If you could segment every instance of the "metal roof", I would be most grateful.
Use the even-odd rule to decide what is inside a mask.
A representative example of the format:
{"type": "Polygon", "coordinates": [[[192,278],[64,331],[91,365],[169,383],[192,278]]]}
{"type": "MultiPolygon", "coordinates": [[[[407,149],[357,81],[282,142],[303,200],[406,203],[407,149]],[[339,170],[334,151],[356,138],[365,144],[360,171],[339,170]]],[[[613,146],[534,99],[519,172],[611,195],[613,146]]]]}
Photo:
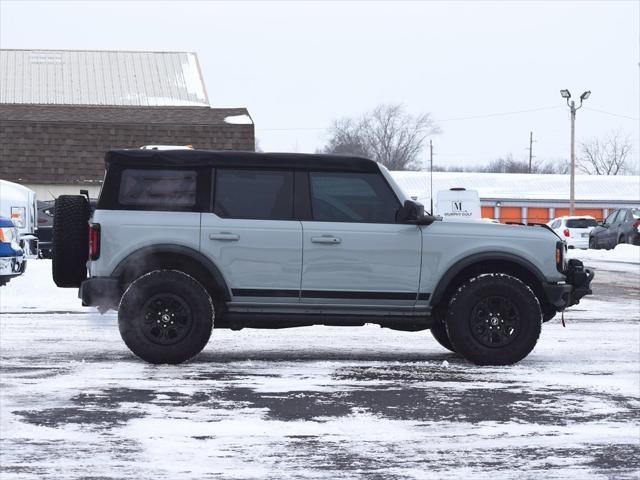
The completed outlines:
{"type": "Polygon", "coordinates": [[[0,103],[9,104],[105,105],[116,106],[210,106],[196,54],[187,52],[74,51],[64,50],[12,50],[2,49],[0,53],[0,103]]]}
{"type": "MultiPolygon", "coordinates": [[[[549,174],[528,174],[453,172],[433,172],[434,199],[438,191],[458,187],[477,190],[481,199],[539,201],[543,202],[569,200],[569,175],[549,174]]],[[[597,202],[630,202],[640,205],[640,176],[606,176],[576,175],[576,201],[597,202]]],[[[428,172],[394,171],[392,175],[407,195],[416,197],[423,203],[430,201],[430,177],[428,172]]]]}

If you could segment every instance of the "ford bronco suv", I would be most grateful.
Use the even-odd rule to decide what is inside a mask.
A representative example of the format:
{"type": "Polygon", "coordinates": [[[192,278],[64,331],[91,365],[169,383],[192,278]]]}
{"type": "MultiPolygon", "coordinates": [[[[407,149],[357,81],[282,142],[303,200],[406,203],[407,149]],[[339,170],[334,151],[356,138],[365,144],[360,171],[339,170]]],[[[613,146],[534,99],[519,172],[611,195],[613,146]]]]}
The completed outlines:
{"type": "Polygon", "coordinates": [[[430,329],[438,342],[475,364],[510,365],[526,357],[538,341],[542,323],[589,294],[593,274],[578,261],[565,259],[566,244],[546,227],[493,224],[482,222],[446,222],[425,213],[422,205],[407,198],[384,167],[369,159],[342,156],[184,150],[112,150],[106,154],[106,175],[95,212],[90,219],[90,205],[83,195],[60,196],[56,202],[53,238],[53,276],[57,286],[79,288],[83,305],[97,306],[99,310],[117,309],[121,337],[134,354],[151,363],[180,363],[198,354],[206,346],[213,328],[279,328],[314,325],[359,326],[370,323],[397,330],[414,331],[430,329]]]}

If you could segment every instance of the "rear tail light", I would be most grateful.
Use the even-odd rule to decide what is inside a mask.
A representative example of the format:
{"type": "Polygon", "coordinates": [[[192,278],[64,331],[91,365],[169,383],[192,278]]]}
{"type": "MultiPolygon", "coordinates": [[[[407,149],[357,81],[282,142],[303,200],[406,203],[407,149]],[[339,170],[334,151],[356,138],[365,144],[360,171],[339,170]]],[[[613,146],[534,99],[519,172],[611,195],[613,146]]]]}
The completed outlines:
{"type": "Polygon", "coordinates": [[[98,260],[100,253],[100,224],[91,223],[89,226],[89,260],[98,260]]]}
{"type": "Polygon", "coordinates": [[[633,225],[634,228],[640,232],[640,219],[638,219],[638,221],[637,219],[633,225]]]}
{"type": "Polygon", "coordinates": [[[565,228],[563,232],[564,236],[566,237],[570,237],[570,232],[568,228],[565,228]]]}
{"type": "Polygon", "coordinates": [[[565,272],[565,245],[564,241],[558,241],[556,245],[555,257],[556,267],[559,272],[565,272]]]}

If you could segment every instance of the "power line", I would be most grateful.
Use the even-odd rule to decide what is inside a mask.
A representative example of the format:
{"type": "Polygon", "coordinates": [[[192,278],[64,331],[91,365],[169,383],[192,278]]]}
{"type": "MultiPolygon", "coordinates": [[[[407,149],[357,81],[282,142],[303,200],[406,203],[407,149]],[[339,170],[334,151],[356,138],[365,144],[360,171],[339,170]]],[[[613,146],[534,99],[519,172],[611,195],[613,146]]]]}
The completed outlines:
{"type": "MultiPolygon", "coordinates": [[[[554,110],[563,107],[557,106],[552,106],[548,107],[543,107],[528,109],[506,112],[482,114],[461,117],[457,117],[441,119],[435,119],[435,122],[444,122],[468,120],[489,118],[494,117],[506,116],[518,114],[549,110],[554,110]]],[[[330,127],[283,127],[281,128],[257,128],[256,131],[302,131],[325,130],[330,127]]]]}
{"type": "Polygon", "coordinates": [[[596,112],[612,116],[638,121],[640,120],[640,118],[633,117],[625,115],[619,114],[614,113],[592,108],[584,107],[587,110],[596,112]]]}
{"type": "Polygon", "coordinates": [[[493,117],[513,115],[516,114],[558,109],[563,107],[555,106],[545,107],[506,112],[485,114],[462,117],[458,117],[446,119],[440,119],[436,121],[441,122],[477,119],[493,117]]]}

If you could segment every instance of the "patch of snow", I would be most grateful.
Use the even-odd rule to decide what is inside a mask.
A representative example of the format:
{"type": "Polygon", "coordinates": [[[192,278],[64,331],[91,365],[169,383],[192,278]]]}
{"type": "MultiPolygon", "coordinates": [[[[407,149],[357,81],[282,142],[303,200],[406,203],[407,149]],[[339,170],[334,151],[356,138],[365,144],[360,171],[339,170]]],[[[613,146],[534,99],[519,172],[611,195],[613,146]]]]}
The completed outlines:
{"type": "Polygon", "coordinates": [[[567,254],[568,258],[575,258],[583,261],[586,267],[591,267],[597,270],[601,269],[622,272],[640,273],[640,246],[636,246],[627,244],[621,244],[610,250],[598,250],[590,249],[586,250],[578,249],[570,249],[567,254]]]}
{"type": "Polygon", "coordinates": [[[583,260],[593,260],[617,262],[623,262],[636,264],[640,264],[640,246],[638,246],[627,244],[619,244],[614,249],[608,250],[601,249],[597,250],[591,249],[586,250],[574,249],[569,250],[568,253],[569,257],[583,260]]]}
{"type": "Polygon", "coordinates": [[[224,122],[230,124],[234,124],[249,125],[253,124],[253,122],[251,118],[247,115],[245,114],[241,114],[243,115],[228,116],[224,118],[224,122]]]}
{"type": "Polygon", "coordinates": [[[51,267],[51,260],[45,259],[28,259],[26,272],[22,275],[14,278],[5,286],[0,287],[0,312],[4,314],[8,312],[30,312],[34,313],[41,312],[97,312],[94,307],[83,307],[81,301],[78,297],[78,288],[58,288],[53,281],[51,267]]]}

